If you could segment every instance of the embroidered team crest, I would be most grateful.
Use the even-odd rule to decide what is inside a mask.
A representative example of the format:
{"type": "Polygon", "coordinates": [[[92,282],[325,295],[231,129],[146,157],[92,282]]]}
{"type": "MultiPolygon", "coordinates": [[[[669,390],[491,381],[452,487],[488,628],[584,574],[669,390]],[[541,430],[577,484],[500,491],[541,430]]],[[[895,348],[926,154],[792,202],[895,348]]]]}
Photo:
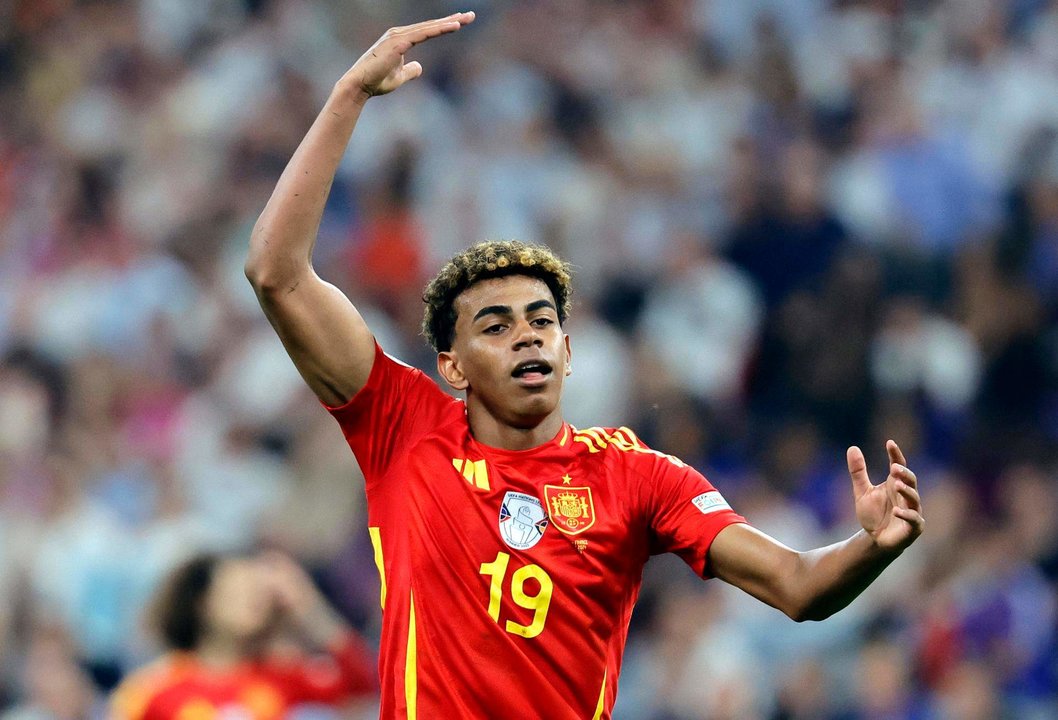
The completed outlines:
{"type": "Polygon", "coordinates": [[[591,489],[587,487],[578,487],[545,485],[544,490],[548,513],[551,520],[562,533],[573,535],[578,534],[590,528],[596,521],[591,489]]]}
{"type": "Polygon", "coordinates": [[[508,546],[521,550],[529,549],[536,545],[544,533],[548,524],[548,520],[542,504],[538,498],[518,492],[508,491],[505,495],[501,505],[499,517],[499,527],[501,535],[508,546]]]}

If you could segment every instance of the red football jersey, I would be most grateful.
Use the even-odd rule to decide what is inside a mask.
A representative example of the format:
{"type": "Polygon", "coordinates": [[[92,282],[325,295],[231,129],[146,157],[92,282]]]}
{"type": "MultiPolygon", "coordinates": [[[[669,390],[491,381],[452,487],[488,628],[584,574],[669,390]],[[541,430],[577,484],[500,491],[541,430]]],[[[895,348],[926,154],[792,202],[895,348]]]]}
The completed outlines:
{"type": "Polygon", "coordinates": [[[129,676],[113,694],[109,716],[115,720],[209,720],[222,717],[237,717],[249,720],[279,720],[287,716],[292,706],[302,703],[320,703],[339,704],[373,691],[376,686],[370,655],[356,635],[350,633],[332,648],[330,654],[314,658],[246,662],[225,670],[204,666],[192,653],[172,652],[129,676]]]}
{"type": "Polygon", "coordinates": [[[674,552],[705,577],[707,550],[720,529],[743,520],[701,474],[674,458],[647,448],[628,428],[579,430],[565,423],[554,440],[531,450],[511,451],[485,446],[471,436],[463,402],[451,397],[420,371],[397,362],[377,348],[367,385],[345,406],[331,408],[366,477],[369,530],[382,583],[383,626],[380,652],[381,718],[531,718],[593,720],[610,717],[631,613],[639,591],[644,564],[653,553],[674,552]]]}

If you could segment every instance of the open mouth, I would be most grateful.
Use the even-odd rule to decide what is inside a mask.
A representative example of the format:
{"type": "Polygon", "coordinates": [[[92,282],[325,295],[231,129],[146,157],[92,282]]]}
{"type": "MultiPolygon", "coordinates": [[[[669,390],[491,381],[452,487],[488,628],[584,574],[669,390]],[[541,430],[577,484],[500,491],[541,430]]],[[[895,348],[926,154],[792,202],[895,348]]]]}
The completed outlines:
{"type": "Polygon", "coordinates": [[[510,375],[524,384],[535,384],[544,382],[553,371],[551,365],[545,361],[541,360],[527,360],[517,365],[510,375]]]}

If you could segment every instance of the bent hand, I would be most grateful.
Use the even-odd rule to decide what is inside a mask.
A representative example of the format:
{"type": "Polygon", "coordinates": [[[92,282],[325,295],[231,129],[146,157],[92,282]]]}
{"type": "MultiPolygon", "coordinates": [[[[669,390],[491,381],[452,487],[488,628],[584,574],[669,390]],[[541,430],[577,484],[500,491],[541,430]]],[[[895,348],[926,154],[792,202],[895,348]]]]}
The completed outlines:
{"type": "Polygon", "coordinates": [[[362,99],[391,92],[407,82],[422,74],[422,65],[417,62],[404,63],[404,54],[414,46],[434,37],[457,31],[474,20],[474,12],[464,12],[407,26],[391,28],[376,41],[352,67],[343,78],[362,99]]]}
{"type": "Polygon", "coordinates": [[[899,552],[914,542],[924,529],[924,521],[916,476],[907,466],[903,454],[895,442],[890,439],[886,446],[890,462],[890,472],[885,481],[878,485],[873,485],[868,476],[865,459],[861,450],[855,446],[848,448],[847,459],[853,487],[857,517],[862,526],[880,549],[899,552]]]}

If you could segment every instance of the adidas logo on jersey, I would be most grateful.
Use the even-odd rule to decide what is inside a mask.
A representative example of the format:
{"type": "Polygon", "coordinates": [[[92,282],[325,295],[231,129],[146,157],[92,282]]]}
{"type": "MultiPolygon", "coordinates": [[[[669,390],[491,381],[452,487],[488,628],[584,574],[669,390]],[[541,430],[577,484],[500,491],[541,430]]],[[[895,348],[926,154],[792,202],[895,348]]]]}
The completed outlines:
{"type": "Polygon", "coordinates": [[[491,489],[485,460],[472,460],[460,458],[453,458],[452,463],[456,470],[460,472],[470,485],[484,491],[488,491],[491,489]]]}

